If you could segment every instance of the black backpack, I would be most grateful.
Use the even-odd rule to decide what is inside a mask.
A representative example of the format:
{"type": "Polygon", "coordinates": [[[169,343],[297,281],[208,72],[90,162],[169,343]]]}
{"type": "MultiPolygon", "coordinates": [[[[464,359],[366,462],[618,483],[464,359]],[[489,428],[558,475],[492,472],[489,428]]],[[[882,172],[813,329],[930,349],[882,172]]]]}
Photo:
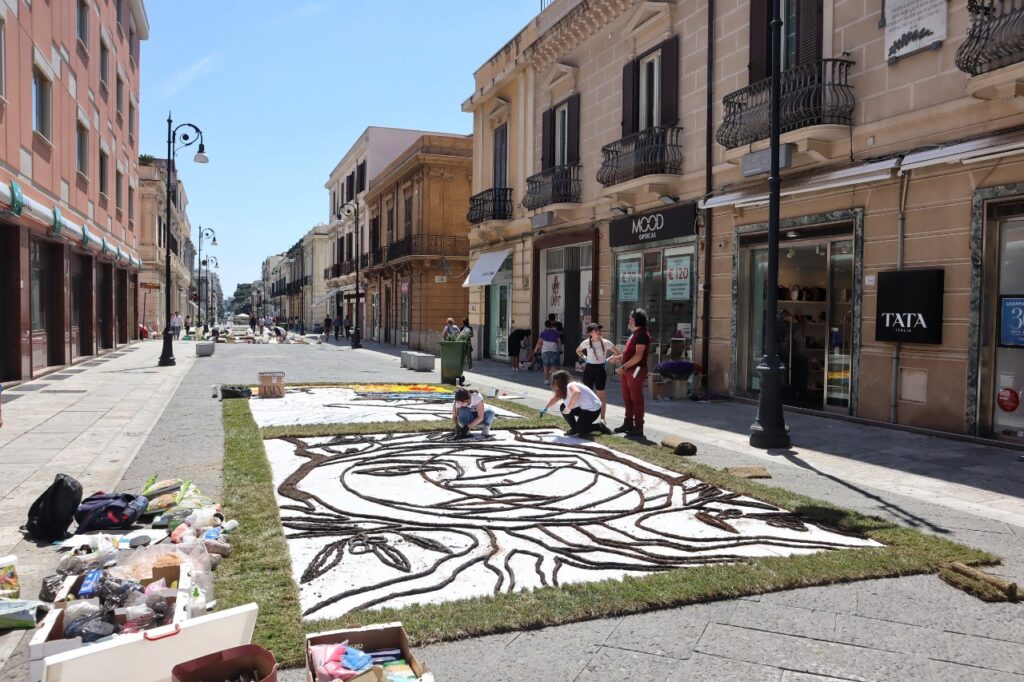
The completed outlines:
{"type": "Polygon", "coordinates": [[[82,487],[78,481],[66,474],[58,474],[48,489],[32,504],[28,513],[28,519],[24,528],[34,540],[50,542],[65,539],[67,531],[82,500],[82,487]]]}

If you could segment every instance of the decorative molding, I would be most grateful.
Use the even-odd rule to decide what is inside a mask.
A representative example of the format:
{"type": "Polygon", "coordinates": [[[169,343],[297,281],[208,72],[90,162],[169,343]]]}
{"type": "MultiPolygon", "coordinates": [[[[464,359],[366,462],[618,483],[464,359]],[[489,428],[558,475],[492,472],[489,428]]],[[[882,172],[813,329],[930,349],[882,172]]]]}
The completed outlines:
{"type": "Polygon", "coordinates": [[[565,63],[559,62],[554,64],[548,77],[542,85],[542,90],[549,91],[560,85],[568,78],[570,82],[570,90],[576,91],[579,68],[565,63]]]}
{"type": "Polygon", "coordinates": [[[654,27],[664,24],[666,32],[671,30],[671,3],[661,0],[657,1],[647,0],[639,5],[623,29],[621,35],[624,40],[636,40],[640,34],[654,27]]]}
{"type": "Polygon", "coordinates": [[[495,97],[493,101],[497,102],[488,114],[488,119],[492,125],[499,124],[501,119],[508,118],[510,101],[502,97],[495,97]]]}
{"type": "Polygon", "coordinates": [[[635,0],[584,0],[552,25],[530,46],[525,51],[526,60],[540,72],[546,71],[550,65],[606,27],[635,4],[635,0]]]}

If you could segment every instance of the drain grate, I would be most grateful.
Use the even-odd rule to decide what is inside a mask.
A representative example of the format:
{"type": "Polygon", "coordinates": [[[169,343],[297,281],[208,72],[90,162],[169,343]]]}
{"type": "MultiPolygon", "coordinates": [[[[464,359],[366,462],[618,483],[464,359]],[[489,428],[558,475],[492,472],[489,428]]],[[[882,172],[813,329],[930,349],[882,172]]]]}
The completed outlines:
{"type": "Polygon", "coordinates": [[[54,394],[80,394],[88,392],[84,389],[46,389],[41,391],[41,393],[54,394]]]}

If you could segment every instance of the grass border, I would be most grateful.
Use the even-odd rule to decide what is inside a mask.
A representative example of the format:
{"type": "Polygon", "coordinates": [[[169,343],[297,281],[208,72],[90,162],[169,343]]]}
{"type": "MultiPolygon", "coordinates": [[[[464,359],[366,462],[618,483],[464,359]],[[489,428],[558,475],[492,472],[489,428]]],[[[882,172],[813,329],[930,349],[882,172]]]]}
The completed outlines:
{"type": "MultiPolygon", "coordinates": [[[[790,589],[870,579],[939,572],[945,564],[956,561],[975,566],[999,564],[997,556],[776,487],[746,479],[671,454],[667,449],[613,437],[598,437],[598,442],[652,463],[764,501],[849,532],[862,534],[885,544],[885,548],[840,550],[799,556],[757,558],[743,564],[699,566],[618,581],[605,581],[401,608],[354,612],[340,618],[302,621],[298,589],[291,577],[290,557],[276,506],[271,470],[262,445],[263,438],[381,432],[381,423],[257,428],[246,400],[227,400],[222,402],[225,434],[224,505],[227,515],[240,521],[231,556],[217,573],[218,607],[226,608],[254,601],[261,607],[253,642],[274,651],[282,667],[302,665],[304,633],[377,622],[402,621],[415,645],[542,627],[790,589]]],[[[511,401],[488,399],[493,403],[522,415],[525,419],[498,419],[494,428],[538,428],[562,424],[554,417],[539,418],[536,410],[511,401]]],[[[450,428],[446,421],[387,423],[386,431],[435,431],[450,428]]]]}

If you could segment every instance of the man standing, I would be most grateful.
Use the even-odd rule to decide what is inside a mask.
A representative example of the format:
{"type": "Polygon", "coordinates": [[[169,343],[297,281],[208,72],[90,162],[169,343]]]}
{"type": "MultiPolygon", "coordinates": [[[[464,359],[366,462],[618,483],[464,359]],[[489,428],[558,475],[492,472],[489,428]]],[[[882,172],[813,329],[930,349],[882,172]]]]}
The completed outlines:
{"type": "Polygon", "coordinates": [[[344,333],[346,340],[350,339],[350,334],[352,325],[350,317],[346,314],[343,321],[344,333]]]}
{"type": "Polygon", "coordinates": [[[183,321],[181,317],[177,311],[175,311],[170,321],[170,325],[173,336],[176,341],[179,338],[183,321]]]}
{"type": "Polygon", "coordinates": [[[334,327],[333,332],[335,341],[339,340],[339,334],[342,327],[342,321],[339,317],[334,320],[334,327]]]}
{"type": "Polygon", "coordinates": [[[333,322],[329,314],[327,314],[324,320],[322,331],[325,341],[328,341],[333,327],[333,322]]]}
{"type": "Polygon", "coordinates": [[[643,309],[637,308],[630,315],[629,324],[632,334],[619,358],[622,363],[616,370],[620,378],[621,390],[625,411],[624,423],[614,432],[642,438],[645,414],[643,388],[647,378],[647,361],[650,339],[646,329],[647,317],[643,309]]]}

